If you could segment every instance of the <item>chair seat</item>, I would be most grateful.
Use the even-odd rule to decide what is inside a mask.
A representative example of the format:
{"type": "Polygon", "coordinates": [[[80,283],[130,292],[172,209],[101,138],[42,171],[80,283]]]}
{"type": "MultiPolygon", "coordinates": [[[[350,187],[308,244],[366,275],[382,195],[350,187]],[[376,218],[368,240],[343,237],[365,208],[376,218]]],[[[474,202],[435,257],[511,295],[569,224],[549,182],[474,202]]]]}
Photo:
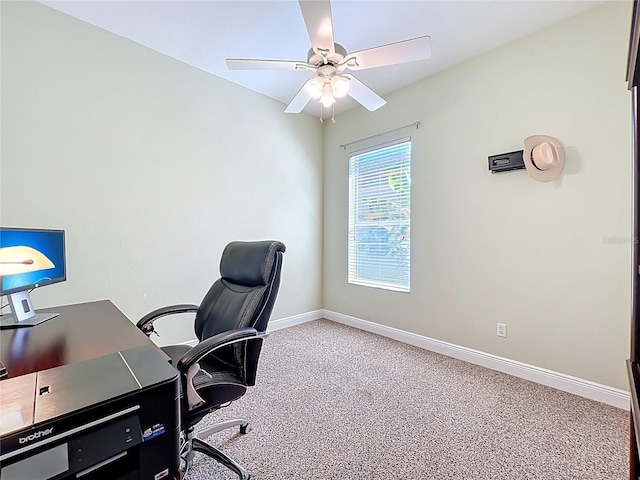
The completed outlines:
{"type": "MultiPolygon", "coordinates": [[[[200,370],[195,376],[193,382],[196,391],[205,401],[204,406],[189,410],[181,407],[182,427],[187,428],[197,423],[208,413],[217,409],[222,405],[235,400],[243,396],[247,389],[238,373],[229,365],[210,356],[200,361],[200,370]]],[[[192,348],[185,345],[172,345],[160,347],[171,359],[171,364],[176,365],[181,357],[192,348]]],[[[183,396],[181,383],[179,396],[183,396]]]]}

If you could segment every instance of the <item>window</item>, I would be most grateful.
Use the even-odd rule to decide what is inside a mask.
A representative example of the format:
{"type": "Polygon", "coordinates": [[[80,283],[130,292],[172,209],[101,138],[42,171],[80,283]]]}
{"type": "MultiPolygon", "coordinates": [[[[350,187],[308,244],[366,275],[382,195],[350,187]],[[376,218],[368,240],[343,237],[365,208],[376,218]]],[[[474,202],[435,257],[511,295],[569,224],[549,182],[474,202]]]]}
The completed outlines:
{"type": "Polygon", "coordinates": [[[349,202],[348,277],[349,283],[409,292],[410,288],[410,236],[411,142],[408,137],[400,140],[351,154],[349,158],[349,202]]]}

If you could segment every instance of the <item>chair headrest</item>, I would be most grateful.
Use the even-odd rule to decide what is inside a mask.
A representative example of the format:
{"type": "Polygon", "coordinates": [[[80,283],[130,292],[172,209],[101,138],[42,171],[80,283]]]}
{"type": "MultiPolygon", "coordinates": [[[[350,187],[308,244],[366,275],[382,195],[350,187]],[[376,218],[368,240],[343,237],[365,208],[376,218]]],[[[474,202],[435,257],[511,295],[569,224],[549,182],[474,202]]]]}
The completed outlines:
{"type": "Polygon", "coordinates": [[[278,241],[255,241],[249,242],[235,241],[228,244],[222,254],[220,265],[220,273],[222,278],[233,283],[251,287],[259,286],[268,284],[277,258],[277,252],[285,252],[285,245],[278,241]]]}

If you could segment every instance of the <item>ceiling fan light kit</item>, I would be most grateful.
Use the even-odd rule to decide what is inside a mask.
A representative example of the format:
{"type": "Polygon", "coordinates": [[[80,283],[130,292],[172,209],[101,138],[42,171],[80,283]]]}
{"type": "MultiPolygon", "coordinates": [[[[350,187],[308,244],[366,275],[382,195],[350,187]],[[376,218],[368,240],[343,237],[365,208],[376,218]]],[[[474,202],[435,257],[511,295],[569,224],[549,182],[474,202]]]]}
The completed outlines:
{"type": "Polygon", "coordinates": [[[320,99],[320,101],[325,108],[327,108],[334,104],[336,101],[333,95],[333,90],[330,84],[326,83],[323,87],[322,96],[320,99]]]}
{"type": "Polygon", "coordinates": [[[307,82],[306,87],[307,92],[312,98],[317,99],[321,99],[324,83],[323,79],[317,76],[307,82]]]}
{"type": "Polygon", "coordinates": [[[349,54],[344,47],[334,42],[330,0],[298,0],[312,47],[308,53],[307,62],[280,60],[238,59],[230,58],[226,60],[228,69],[249,70],[258,69],[277,70],[314,71],[314,77],[306,82],[291,101],[285,110],[286,113],[300,113],[312,99],[318,100],[322,108],[333,107],[337,100],[348,95],[369,110],[374,111],[387,103],[372,90],[352,75],[344,73],[345,70],[361,70],[425,59],[431,57],[431,44],[429,36],[422,36],[349,54]]]}
{"type": "Polygon", "coordinates": [[[330,82],[333,89],[333,94],[335,98],[342,98],[347,95],[350,85],[350,78],[343,76],[337,75],[332,77],[330,82]]]}

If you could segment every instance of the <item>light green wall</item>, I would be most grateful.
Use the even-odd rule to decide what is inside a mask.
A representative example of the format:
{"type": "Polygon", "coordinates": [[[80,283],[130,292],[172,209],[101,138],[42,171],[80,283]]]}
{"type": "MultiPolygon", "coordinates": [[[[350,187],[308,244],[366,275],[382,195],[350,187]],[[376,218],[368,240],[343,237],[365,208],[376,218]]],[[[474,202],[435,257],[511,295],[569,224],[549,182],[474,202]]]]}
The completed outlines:
{"type": "MultiPolygon", "coordinates": [[[[631,176],[630,95],[624,82],[632,2],[610,2],[386,96],[389,104],[372,114],[359,107],[344,114],[325,127],[324,308],[341,313],[618,388],[628,389],[624,363],[629,353],[631,226],[631,176]],[[410,295],[347,284],[348,155],[338,145],[420,120],[420,129],[396,132],[395,136],[413,136],[412,206],[412,287],[410,295]],[[550,183],[533,182],[524,170],[492,176],[487,170],[487,156],[522,149],[524,138],[535,133],[555,136],[566,146],[567,166],[560,180],[550,183]],[[508,338],[496,337],[496,322],[507,323],[508,338]]],[[[432,55],[440,54],[436,40],[432,55]]],[[[381,143],[395,135],[377,137],[381,143]]]]}
{"type": "MultiPolygon", "coordinates": [[[[1,77],[0,224],[67,229],[69,281],[33,292],[36,307],[109,298],[134,320],[152,308],[176,302],[198,302],[216,274],[220,251],[231,239],[280,238],[287,244],[282,289],[273,318],[280,318],[324,308],[626,390],[624,363],[629,351],[631,183],[630,97],[624,81],[631,2],[611,2],[387,96],[388,104],[374,114],[357,107],[322,127],[311,115],[283,115],[283,105],[33,2],[1,2],[1,77]],[[413,137],[412,293],[401,294],[346,284],[347,156],[337,145],[416,121],[422,121],[420,129],[397,132],[413,137]],[[567,148],[567,168],[561,180],[548,184],[533,182],[524,171],[490,176],[486,156],[522,148],[523,137],[539,133],[557,136],[567,148]],[[508,323],[508,339],[495,337],[495,322],[508,323]]],[[[162,344],[191,338],[190,321],[161,337],[162,344]]]]}
{"type": "MultiPolygon", "coordinates": [[[[287,244],[281,290],[274,312],[275,319],[321,309],[322,215],[322,131],[317,119],[307,115],[284,115],[284,105],[34,2],[1,2],[1,49],[1,221],[2,225],[65,229],[67,233],[68,282],[34,291],[32,297],[36,307],[109,298],[134,321],[152,309],[173,303],[198,302],[218,275],[219,257],[227,241],[276,238],[287,244]]],[[[161,344],[192,339],[192,320],[165,332],[161,344]]]]}

